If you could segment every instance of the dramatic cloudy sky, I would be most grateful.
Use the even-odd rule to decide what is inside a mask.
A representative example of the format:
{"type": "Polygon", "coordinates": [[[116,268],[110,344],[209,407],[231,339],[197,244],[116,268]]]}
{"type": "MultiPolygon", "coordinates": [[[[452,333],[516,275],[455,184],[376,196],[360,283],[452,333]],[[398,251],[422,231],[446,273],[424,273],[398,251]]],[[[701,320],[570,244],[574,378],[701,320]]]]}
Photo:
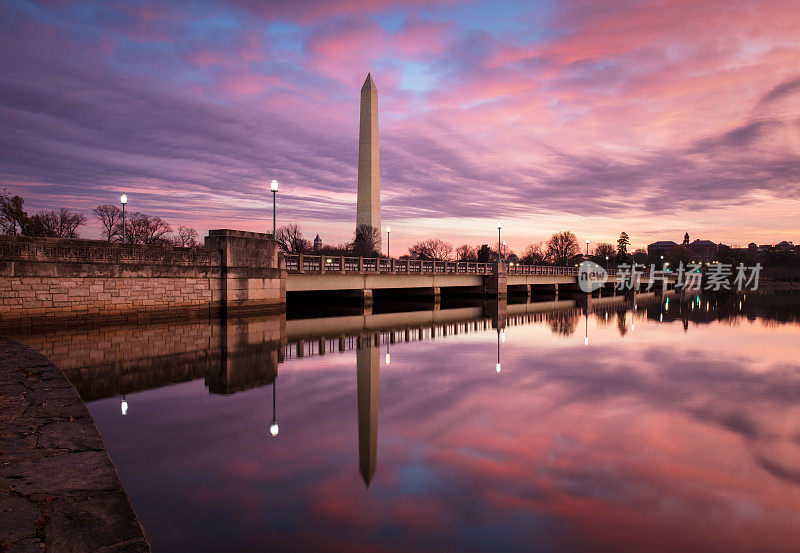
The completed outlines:
{"type": "Polygon", "coordinates": [[[297,221],[307,233],[335,243],[349,239],[354,224],[359,89],[370,70],[380,91],[383,222],[392,226],[396,247],[434,235],[459,243],[492,242],[500,218],[512,248],[519,249],[558,230],[572,229],[580,240],[611,241],[624,229],[638,246],[657,238],[678,240],[684,234],[737,244],[800,238],[800,3],[789,1],[630,0],[503,2],[384,0],[263,2],[258,0],[90,2],[1,0],[0,11],[0,185],[24,197],[30,210],[67,206],[87,213],[99,203],[116,202],[121,191],[129,193],[130,207],[202,230],[222,227],[261,231],[271,226],[271,201],[266,185],[273,176],[280,180],[279,223],[297,221]]]}

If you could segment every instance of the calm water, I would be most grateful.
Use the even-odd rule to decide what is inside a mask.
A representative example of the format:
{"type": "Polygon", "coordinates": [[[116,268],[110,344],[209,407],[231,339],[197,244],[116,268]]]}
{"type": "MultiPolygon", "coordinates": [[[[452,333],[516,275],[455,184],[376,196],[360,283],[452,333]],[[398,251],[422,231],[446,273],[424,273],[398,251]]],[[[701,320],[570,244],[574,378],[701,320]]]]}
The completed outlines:
{"type": "Polygon", "coordinates": [[[257,318],[224,321],[178,322],[16,336],[49,354],[68,374],[87,401],[155,552],[187,551],[798,551],[800,538],[800,305],[797,297],[751,297],[717,303],[713,300],[643,299],[633,312],[631,304],[596,307],[587,315],[569,301],[495,307],[478,305],[429,311],[309,319],[257,318]],[[279,434],[271,437],[274,399],[279,434]],[[120,413],[124,393],[127,415],[120,413]]]}

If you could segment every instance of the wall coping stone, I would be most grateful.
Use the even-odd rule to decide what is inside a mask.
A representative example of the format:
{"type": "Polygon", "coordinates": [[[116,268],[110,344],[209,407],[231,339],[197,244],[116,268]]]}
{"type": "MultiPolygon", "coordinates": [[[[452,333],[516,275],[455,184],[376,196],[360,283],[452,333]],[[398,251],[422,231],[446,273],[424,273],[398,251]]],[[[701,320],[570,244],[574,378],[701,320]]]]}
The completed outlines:
{"type": "Polygon", "coordinates": [[[40,353],[16,341],[0,337],[0,551],[59,551],[149,553],[150,547],[100,435],[89,411],[62,371],[40,353]]]}

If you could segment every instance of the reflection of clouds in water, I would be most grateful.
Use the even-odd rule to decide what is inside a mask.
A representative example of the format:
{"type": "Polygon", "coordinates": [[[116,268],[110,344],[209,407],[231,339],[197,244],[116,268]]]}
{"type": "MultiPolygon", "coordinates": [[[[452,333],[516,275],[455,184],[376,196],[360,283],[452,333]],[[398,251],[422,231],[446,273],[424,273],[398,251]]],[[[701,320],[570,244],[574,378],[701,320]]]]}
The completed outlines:
{"type": "MultiPolygon", "coordinates": [[[[228,396],[208,396],[202,381],[137,393],[135,416],[120,420],[118,398],[106,418],[101,401],[91,406],[149,535],[161,543],[188,530],[198,548],[216,545],[201,521],[224,520],[226,549],[254,550],[268,541],[274,549],[326,550],[482,550],[529,551],[534,543],[543,550],[790,551],[800,539],[798,440],[799,347],[781,326],[780,335],[757,325],[701,324],[685,335],[680,324],[658,323],[640,306],[636,330],[621,339],[613,321],[601,327],[590,317],[592,348],[553,334],[552,320],[579,322],[579,314],[548,317],[539,324],[506,327],[502,378],[495,371],[497,330],[392,345],[392,369],[380,372],[380,408],[366,430],[377,428],[376,468],[368,490],[359,474],[357,352],[287,360],[279,365],[281,434],[278,440],[263,439],[272,414],[270,385],[228,396]],[[183,521],[167,514],[171,508],[186,514],[183,521]]],[[[610,315],[631,323],[631,313],[623,308],[610,315]]],[[[372,448],[365,448],[368,469],[372,472],[372,448]]],[[[366,400],[362,414],[373,415],[366,400]]]]}

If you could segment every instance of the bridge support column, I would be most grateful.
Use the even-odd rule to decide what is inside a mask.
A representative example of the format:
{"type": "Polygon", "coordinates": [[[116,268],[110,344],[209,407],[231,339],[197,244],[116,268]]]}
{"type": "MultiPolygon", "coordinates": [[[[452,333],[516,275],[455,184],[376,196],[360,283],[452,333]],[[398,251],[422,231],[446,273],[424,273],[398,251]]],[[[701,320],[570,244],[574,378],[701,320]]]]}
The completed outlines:
{"type": "Polygon", "coordinates": [[[371,314],[373,305],[373,291],[370,289],[360,290],[360,295],[361,297],[364,314],[371,314]]]}
{"type": "Polygon", "coordinates": [[[434,306],[434,310],[438,310],[440,309],[441,301],[441,294],[440,287],[433,287],[432,289],[432,293],[434,306]]]}
{"type": "Polygon", "coordinates": [[[302,340],[298,340],[296,344],[296,357],[301,358],[304,356],[304,346],[305,342],[302,340]]]}
{"type": "Polygon", "coordinates": [[[529,304],[532,298],[532,286],[531,284],[527,284],[526,286],[525,284],[526,294],[526,302],[529,304]]]}
{"type": "Polygon", "coordinates": [[[559,286],[556,282],[556,284],[554,284],[554,290],[555,298],[558,299],[559,291],[559,286]]]}
{"type": "Polygon", "coordinates": [[[326,342],[324,337],[320,337],[318,341],[318,354],[321,355],[325,355],[326,351],[326,342]]]}
{"type": "Polygon", "coordinates": [[[496,263],[493,268],[493,275],[484,277],[484,295],[503,300],[507,300],[507,275],[505,265],[502,263],[496,263]]]}
{"type": "Polygon", "coordinates": [[[346,337],[343,335],[339,337],[338,344],[338,348],[339,352],[341,352],[345,351],[346,347],[346,337]]]}

